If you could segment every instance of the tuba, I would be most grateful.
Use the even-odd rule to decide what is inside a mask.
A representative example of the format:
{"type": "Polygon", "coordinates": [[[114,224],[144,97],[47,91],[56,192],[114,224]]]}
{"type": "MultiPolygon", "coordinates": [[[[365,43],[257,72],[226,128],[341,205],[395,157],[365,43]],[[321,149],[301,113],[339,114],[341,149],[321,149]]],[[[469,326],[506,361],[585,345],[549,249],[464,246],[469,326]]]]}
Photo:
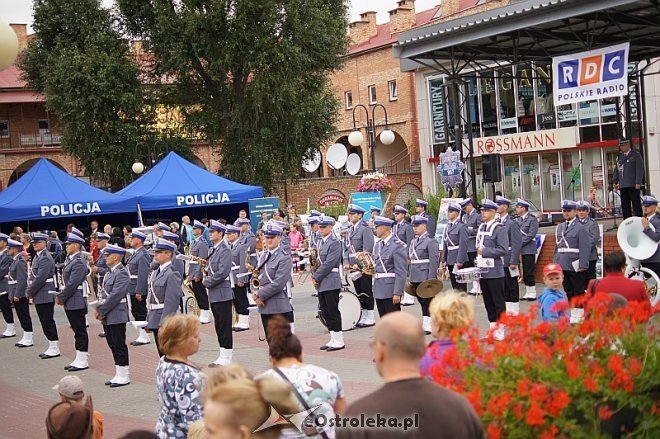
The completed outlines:
{"type": "Polygon", "coordinates": [[[374,275],[376,271],[375,267],[375,263],[371,254],[371,253],[362,251],[364,252],[358,252],[355,256],[357,261],[357,265],[361,272],[366,275],[370,276],[374,275]]]}
{"type": "Polygon", "coordinates": [[[617,231],[617,241],[623,252],[631,259],[639,261],[649,259],[657,250],[659,245],[655,241],[643,233],[642,219],[639,217],[630,217],[622,222],[617,231]]]}
{"type": "Polygon", "coordinates": [[[311,247],[309,250],[309,256],[310,266],[312,271],[316,271],[319,267],[318,250],[316,247],[311,247]]]}

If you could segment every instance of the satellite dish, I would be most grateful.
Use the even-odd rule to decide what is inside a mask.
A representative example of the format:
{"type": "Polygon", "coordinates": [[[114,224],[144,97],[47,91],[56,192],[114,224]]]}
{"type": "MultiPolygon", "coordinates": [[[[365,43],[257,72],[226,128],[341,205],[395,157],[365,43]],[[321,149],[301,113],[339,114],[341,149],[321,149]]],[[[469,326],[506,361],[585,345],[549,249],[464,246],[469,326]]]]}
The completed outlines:
{"type": "Polygon", "coordinates": [[[348,157],[346,161],[346,168],[347,172],[351,175],[355,175],[360,171],[361,167],[361,159],[359,155],[355,153],[351,153],[348,157]]]}
{"type": "Polygon", "coordinates": [[[327,152],[327,162],[329,167],[335,170],[342,168],[346,163],[348,153],[345,146],[339,143],[337,143],[330,146],[327,152]]]}
{"type": "Polygon", "coordinates": [[[316,150],[315,150],[312,158],[305,160],[302,165],[303,168],[306,172],[311,173],[315,172],[319,167],[321,163],[322,158],[321,157],[320,151],[316,150]]]}

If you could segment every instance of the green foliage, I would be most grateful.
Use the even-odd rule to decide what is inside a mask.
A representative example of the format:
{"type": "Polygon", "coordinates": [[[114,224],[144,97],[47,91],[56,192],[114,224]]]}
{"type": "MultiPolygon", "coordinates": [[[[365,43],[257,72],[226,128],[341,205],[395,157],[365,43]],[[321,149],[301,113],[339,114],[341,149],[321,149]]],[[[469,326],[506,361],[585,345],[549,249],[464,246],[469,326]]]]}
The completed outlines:
{"type": "Polygon", "coordinates": [[[301,160],[313,155],[314,148],[326,141],[335,129],[338,106],[327,74],[339,67],[346,48],[346,5],[340,0],[185,0],[170,2],[159,0],[117,0],[117,4],[123,16],[126,32],[145,41],[146,48],[154,54],[153,82],[167,77],[169,86],[161,88],[161,100],[182,105],[186,123],[191,130],[202,133],[217,146],[221,145],[221,169],[228,177],[244,182],[262,185],[268,190],[283,180],[296,178],[300,171],[301,160]]]}
{"type": "MultiPolygon", "coordinates": [[[[153,142],[156,135],[150,131],[154,114],[149,109],[149,98],[140,80],[138,67],[129,58],[128,47],[114,26],[113,18],[108,10],[102,8],[98,0],[79,0],[74,2],[63,0],[35,0],[34,26],[37,36],[23,53],[19,63],[30,86],[46,95],[47,109],[58,116],[61,122],[63,150],[78,159],[94,181],[116,189],[131,181],[131,165],[135,158],[135,145],[140,141],[153,142]]],[[[185,154],[189,149],[178,141],[173,141],[177,149],[185,154]]]]}
{"type": "Polygon", "coordinates": [[[347,210],[348,206],[347,204],[335,204],[321,207],[312,207],[312,209],[315,209],[327,216],[331,216],[336,219],[338,219],[340,215],[346,215],[347,210]]]}
{"type": "MultiPolygon", "coordinates": [[[[441,199],[446,198],[446,194],[444,188],[440,188],[435,195],[427,195],[422,197],[428,204],[426,210],[433,218],[437,219],[440,209],[441,199]]],[[[412,196],[408,201],[404,207],[408,210],[411,216],[415,214],[416,198],[412,196]]]]}

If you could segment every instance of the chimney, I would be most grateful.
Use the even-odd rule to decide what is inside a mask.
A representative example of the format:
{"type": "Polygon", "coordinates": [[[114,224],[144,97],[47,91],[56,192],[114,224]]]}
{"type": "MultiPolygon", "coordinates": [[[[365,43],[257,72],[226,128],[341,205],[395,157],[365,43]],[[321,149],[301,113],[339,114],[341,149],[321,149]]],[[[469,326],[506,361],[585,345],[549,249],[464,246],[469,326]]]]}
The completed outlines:
{"type": "Polygon", "coordinates": [[[19,24],[11,23],[10,26],[14,31],[18,37],[19,45],[19,52],[26,48],[28,40],[27,31],[27,24],[19,24]]]}
{"type": "Polygon", "coordinates": [[[415,26],[416,24],[416,17],[414,0],[399,0],[397,3],[397,8],[393,10],[389,11],[390,19],[390,33],[392,34],[407,30],[415,26]]]}
{"type": "Polygon", "coordinates": [[[375,10],[361,13],[359,21],[354,22],[349,25],[349,37],[350,35],[352,45],[358,45],[363,43],[376,36],[377,35],[376,14],[375,10]]]}

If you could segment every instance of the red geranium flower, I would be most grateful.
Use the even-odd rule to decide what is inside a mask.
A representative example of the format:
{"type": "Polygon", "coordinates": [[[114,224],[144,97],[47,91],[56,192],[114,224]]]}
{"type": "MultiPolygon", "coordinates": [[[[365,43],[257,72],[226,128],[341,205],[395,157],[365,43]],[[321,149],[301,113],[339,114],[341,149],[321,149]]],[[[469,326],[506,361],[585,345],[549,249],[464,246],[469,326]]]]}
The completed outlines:
{"type": "Polygon", "coordinates": [[[527,413],[525,421],[527,425],[534,426],[539,426],[543,425],[544,421],[544,412],[538,404],[533,401],[527,413]]]}

